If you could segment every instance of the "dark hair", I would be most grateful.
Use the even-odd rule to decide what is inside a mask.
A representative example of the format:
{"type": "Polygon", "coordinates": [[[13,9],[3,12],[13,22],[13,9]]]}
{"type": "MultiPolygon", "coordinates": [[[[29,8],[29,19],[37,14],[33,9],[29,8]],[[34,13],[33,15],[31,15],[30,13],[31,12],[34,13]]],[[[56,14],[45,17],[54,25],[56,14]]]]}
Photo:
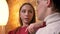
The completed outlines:
{"type": "Polygon", "coordinates": [[[50,0],[53,2],[54,8],[58,10],[59,11],[56,11],[60,13],[60,0],[50,0]]]}
{"type": "Polygon", "coordinates": [[[25,3],[20,7],[19,12],[19,20],[21,23],[19,24],[23,25],[22,21],[20,17],[20,12],[23,6],[26,5],[30,5],[32,7],[34,14],[32,19],[29,24],[30,26],[31,23],[35,23],[36,19],[35,18],[35,10],[33,6],[29,3],[25,3]]]}

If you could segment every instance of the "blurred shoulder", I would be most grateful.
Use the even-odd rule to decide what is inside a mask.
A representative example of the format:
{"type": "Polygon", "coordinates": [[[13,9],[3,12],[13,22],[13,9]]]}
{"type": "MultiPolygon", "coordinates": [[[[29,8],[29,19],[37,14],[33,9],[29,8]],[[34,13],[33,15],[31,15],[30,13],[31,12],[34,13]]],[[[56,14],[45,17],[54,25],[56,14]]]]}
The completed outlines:
{"type": "Polygon", "coordinates": [[[13,30],[8,32],[8,34],[14,34],[22,27],[17,27],[17,28],[13,30]]]}

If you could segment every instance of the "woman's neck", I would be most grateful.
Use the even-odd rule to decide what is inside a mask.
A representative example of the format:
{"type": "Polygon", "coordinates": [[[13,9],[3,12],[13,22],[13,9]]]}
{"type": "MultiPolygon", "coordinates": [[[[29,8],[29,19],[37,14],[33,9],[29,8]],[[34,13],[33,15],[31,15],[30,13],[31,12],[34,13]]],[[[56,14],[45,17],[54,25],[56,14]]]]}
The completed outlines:
{"type": "Polygon", "coordinates": [[[29,25],[25,23],[24,22],[22,27],[28,26],[29,25]]]}

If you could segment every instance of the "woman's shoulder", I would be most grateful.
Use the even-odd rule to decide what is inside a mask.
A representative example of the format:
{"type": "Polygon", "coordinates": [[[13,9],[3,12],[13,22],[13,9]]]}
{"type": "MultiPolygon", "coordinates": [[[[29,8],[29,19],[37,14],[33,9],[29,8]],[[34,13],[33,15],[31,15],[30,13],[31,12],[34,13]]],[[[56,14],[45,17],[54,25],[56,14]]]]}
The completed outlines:
{"type": "Polygon", "coordinates": [[[14,32],[14,30],[10,31],[9,30],[8,34],[13,34],[14,32]]]}
{"type": "Polygon", "coordinates": [[[8,34],[14,34],[22,27],[17,27],[17,28],[13,30],[8,32],[8,34]]]}

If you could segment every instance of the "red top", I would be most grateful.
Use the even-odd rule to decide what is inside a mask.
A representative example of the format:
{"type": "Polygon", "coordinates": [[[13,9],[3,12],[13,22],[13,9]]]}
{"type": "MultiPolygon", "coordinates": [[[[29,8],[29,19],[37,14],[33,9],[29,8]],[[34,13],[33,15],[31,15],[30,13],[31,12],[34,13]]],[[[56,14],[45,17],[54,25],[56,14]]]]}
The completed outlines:
{"type": "MultiPolygon", "coordinates": [[[[9,32],[8,34],[29,34],[27,30],[25,33],[25,31],[27,27],[20,27],[15,30],[9,32]]],[[[46,23],[44,21],[43,25],[37,28],[38,29],[46,26],[46,23]]]]}
{"type": "Polygon", "coordinates": [[[17,30],[11,31],[7,34],[28,34],[28,31],[25,32],[25,31],[27,27],[21,27],[19,28],[15,29],[17,30]]]}

